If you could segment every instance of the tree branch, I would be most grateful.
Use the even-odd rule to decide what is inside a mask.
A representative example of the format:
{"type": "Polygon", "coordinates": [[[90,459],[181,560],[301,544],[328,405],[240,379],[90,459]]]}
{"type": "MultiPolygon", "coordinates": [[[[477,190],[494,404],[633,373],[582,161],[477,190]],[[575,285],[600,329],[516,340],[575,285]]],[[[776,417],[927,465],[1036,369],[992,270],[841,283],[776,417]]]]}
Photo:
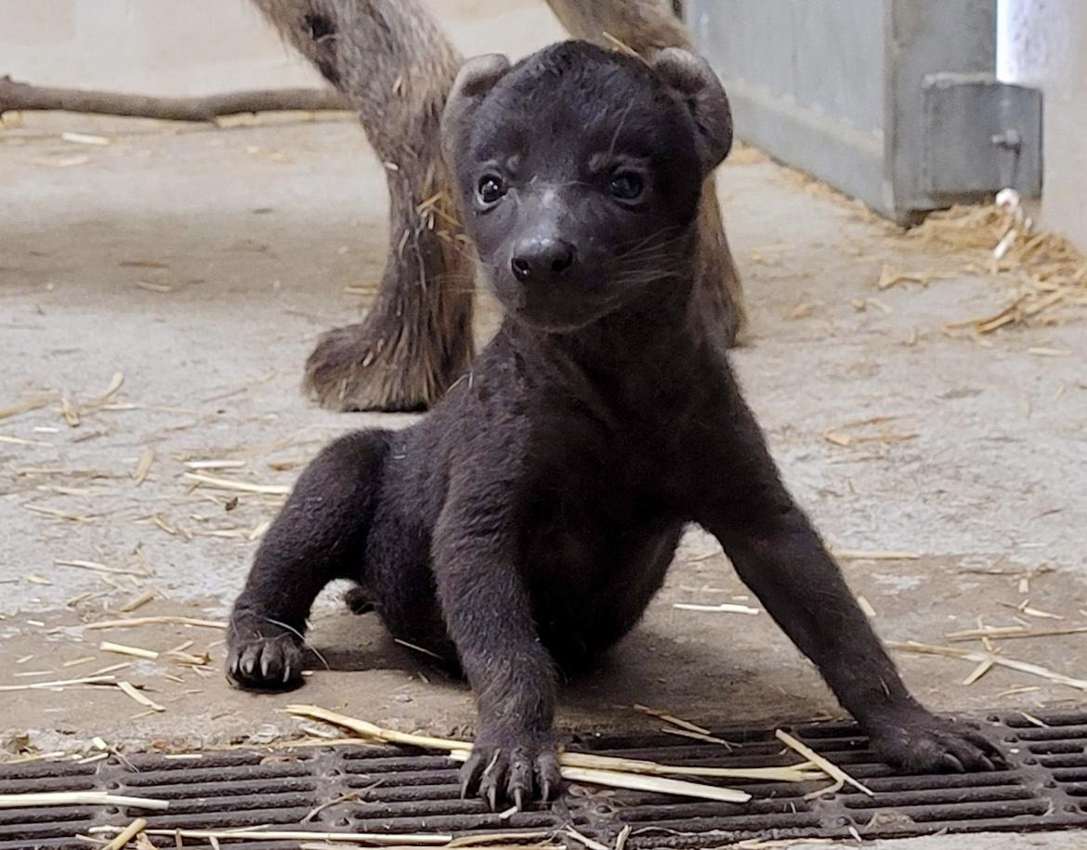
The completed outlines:
{"type": "Polygon", "coordinates": [[[180,121],[213,122],[219,117],[233,114],[296,110],[300,111],[353,110],[340,94],[332,90],[301,88],[247,91],[199,97],[159,97],[101,91],[45,87],[15,81],[4,75],[0,80],[0,112],[55,110],[180,121]]]}

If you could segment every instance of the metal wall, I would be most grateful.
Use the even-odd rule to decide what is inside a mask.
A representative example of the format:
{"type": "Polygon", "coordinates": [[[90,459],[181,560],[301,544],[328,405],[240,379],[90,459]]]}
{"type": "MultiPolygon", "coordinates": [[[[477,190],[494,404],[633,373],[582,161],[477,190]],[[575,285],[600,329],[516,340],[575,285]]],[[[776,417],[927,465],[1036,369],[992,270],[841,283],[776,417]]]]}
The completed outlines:
{"type": "Polygon", "coordinates": [[[1040,100],[1014,87],[1002,87],[995,81],[997,0],[688,0],[686,16],[700,50],[709,57],[724,80],[733,104],[737,134],[784,162],[810,172],[890,217],[905,221],[926,210],[977,197],[1017,181],[1030,194],[1041,165],[1035,136],[1040,130],[1040,100]],[[1024,155],[1006,154],[992,140],[1010,128],[1035,147],[1024,155]]]}

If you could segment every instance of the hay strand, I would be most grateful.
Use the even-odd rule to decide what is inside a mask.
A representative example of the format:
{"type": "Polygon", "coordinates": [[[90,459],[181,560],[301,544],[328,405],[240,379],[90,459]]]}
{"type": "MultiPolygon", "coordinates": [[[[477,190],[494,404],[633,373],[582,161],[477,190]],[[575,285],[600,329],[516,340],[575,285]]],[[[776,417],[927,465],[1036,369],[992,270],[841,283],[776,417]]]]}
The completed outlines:
{"type": "Polygon", "coordinates": [[[102,792],[47,792],[16,794],[0,794],[0,809],[25,808],[59,806],[76,806],[93,805],[126,807],[160,811],[169,809],[169,802],[165,800],[114,795],[102,792]]]}
{"type": "Polygon", "coordinates": [[[874,796],[874,792],[853,778],[843,770],[781,729],[777,729],[774,734],[778,739],[822,770],[829,776],[840,782],[848,784],[856,788],[870,797],[874,796]]]}
{"type": "Polygon", "coordinates": [[[908,642],[888,642],[888,646],[899,651],[956,658],[980,664],[985,661],[991,661],[994,665],[1041,677],[1082,691],[1087,691],[1087,680],[1074,678],[1035,664],[988,653],[959,649],[955,647],[931,645],[910,641],[908,642]]]}

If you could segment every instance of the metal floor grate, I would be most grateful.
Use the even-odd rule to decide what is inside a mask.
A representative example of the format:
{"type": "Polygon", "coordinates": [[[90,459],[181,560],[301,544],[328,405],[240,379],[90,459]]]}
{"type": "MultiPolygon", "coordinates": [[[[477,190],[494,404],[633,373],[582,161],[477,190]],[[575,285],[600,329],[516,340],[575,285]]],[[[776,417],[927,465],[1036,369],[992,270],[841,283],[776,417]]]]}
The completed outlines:
{"type": "MultiPolygon", "coordinates": [[[[154,828],[224,829],[270,825],[280,828],[354,832],[447,832],[462,834],[574,828],[610,846],[626,824],[632,826],[627,847],[709,847],[749,838],[850,837],[851,828],[864,837],[917,836],[936,832],[1017,831],[1087,828],[1087,714],[1040,715],[1043,728],[1016,714],[991,715],[982,722],[986,733],[1006,754],[1009,770],[984,774],[904,776],[877,762],[854,725],[841,723],[784,727],[877,792],[873,799],[851,789],[808,801],[803,796],[827,783],[792,784],[727,781],[750,792],[755,799],[743,805],[688,800],[647,793],[576,787],[551,808],[519,813],[504,820],[487,810],[479,800],[459,800],[456,768],[446,758],[383,747],[362,747],[204,752],[195,759],[146,754],[82,765],[52,762],[0,767],[0,793],[93,790],[170,800],[170,810],[156,814],[81,806],[0,811],[0,850],[87,849],[88,843],[75,837],[99,825],[123,826],[142,813],[154,828]],[[358,798],[325,808],[304,827],[298,825],[314,809],[354,791],[358,798]]],[[[664,762],[721,766],[777,766],[797,761],[774,737],[772,729],[725,729],[717,734],[737,744],[731,749],[662,735],[649,737],[599,737],[578,742],[577,749],[664,762]]],[[[231,841],[222,845],[235,850],[282,848],[284,843],[231,841]]],[[[174,847],[173,839],[156,838],[158,845],[174,847]]],[[[208,846],[187,838],[185,848],[208,846]]]]}

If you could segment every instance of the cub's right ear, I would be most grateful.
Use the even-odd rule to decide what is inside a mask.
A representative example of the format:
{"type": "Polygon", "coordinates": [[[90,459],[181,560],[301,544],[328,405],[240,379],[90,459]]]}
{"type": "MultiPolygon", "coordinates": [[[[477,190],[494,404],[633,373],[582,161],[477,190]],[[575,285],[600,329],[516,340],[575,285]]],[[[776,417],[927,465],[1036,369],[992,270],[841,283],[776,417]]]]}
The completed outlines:
{"type": "Polygon", "coordinates": [[[456,77],[441,118],[441,140],[444,157],[450,166],[454,166],[456,154],[460,149],[467,129],[474,113],[484,98],[510,67],[510,60],[503,54],[488,54],[470,59],[462,65],[456,77]]]}

